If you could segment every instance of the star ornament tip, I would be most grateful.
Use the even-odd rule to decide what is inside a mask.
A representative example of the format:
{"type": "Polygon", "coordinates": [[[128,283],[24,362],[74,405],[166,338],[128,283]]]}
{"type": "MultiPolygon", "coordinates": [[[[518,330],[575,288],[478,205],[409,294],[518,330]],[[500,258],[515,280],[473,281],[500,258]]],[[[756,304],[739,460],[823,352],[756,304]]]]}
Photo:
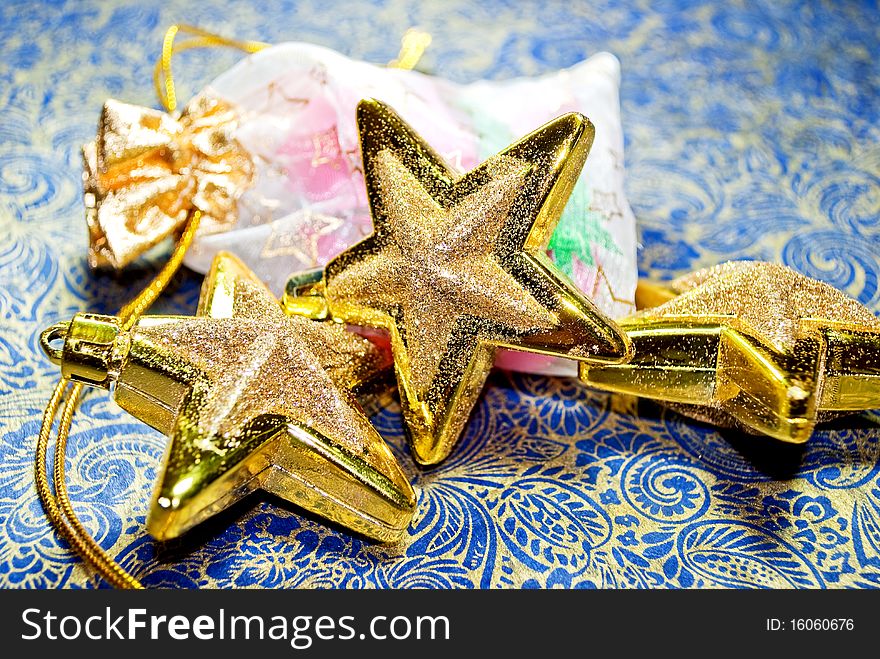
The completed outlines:
{"type": "Polygon", "coordinates": [[[880,406],[880,320],[866,307],[833,287],[778,264],[749,261],[731,262],[689,274],[665,286],[640,283],[636,298],[641,312],[620,322],[635,346],[635,355],[629,364],[610,366],[581,365],[580,376],[588,385],[615,392],[632,394],[661,400],[677,411],[702,421],[743,430],[795,444],[806,443],[820,421],[880,406]]]}

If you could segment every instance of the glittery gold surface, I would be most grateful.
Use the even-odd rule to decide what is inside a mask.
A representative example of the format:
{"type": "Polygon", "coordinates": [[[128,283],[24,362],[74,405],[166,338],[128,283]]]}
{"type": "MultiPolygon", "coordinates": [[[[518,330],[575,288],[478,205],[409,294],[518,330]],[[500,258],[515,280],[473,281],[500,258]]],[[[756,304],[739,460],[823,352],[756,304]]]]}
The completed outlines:
{"type": "Polygon", "coordinates": [[[477,312],[486,320],[495,321],[522,333],[537,328],[547,331],[554,327],[556,318],[506,272],[493,256],[495,240],[502,228],[529,166],[525,163],[502,156],[490,163],[488,183],[480,190],[466,196],[447,210],[434,200],[398,158],[389,151],[382,151],[377,159],[377,179],[380,194],[387,200],[387,231],[391,236],[386,249],[351,266],[334,281],[335,289],[373,308],[390,309],[398,306],[412,374],[411,380],[416,396],[427,396],[461,315],[477,312]],[[400,289],[396,282],[406,281],[406,288],[400,289]],[[436,249],[426,250],[425,245],[436,245],[436,249]]]}
{"type": "Polygon", "coordinates": [[[254,490],[263,489],[361,533],[380,540],[393,540],[405,530],[414,511],[414,494],[396,459],[358,406],[349,389],[365,382],[389,364],[382,352],[365,339],[345,330],[341,325],[286,316],[268,290],[234,256],[219,254],[204,284],[197,317],[146,316],[125,337],[126,352],[116,375],[116,399],[123,407],[171,436],[148,520],[149,532],[160,539],[175,537],[254,490]]]}
{"type": "Polygon", "coordinates": [[[880,321],[870,311],[835,288],[777,264],[747,261],[727,263],[692,273],[672,282],[667,289],[645,285],[637,298],[661,304],[644,309],[621,323],[635,345],[635,355],[630,365],[601,367],[581,366],[581,378],[589,384],[611,390],[656,398],[667,402],[680,412],[706,422],[736,426],[791,442],[805,442],[819,419],[842,413],[870,409],[880,405],[880,321]]]}
{"type": "Polygon", "coordinates": [[[808,277],[780,264],[746,261],[734,261],[693,272],[673,281],[669,287],[678,295],[660,307],[641,311],[638,316],[645,319],[659,319],[672,316],[733,316],[779,351],[791,349],[802,332],[801,323],[814,319],[880,329],[880,319],[858,302],[832,286],[808,277]]]}
{"type": "Polygon", "coordinates": [[[201,233],[212,233],[236,220],[236,198],[251,182],[253,171],[251,157],[234,138],[237,121],[236,113],[224,102],[201,94],[191,101],[179,118],[151,109],[110,100],[105,103],[99,123],[96,140],[83,147],[84,175],[84,195],[89,236],[89,261],[91,266],[121,268],[181,227],[190,211],[202,210],[201,233]]]}
{"type": "Polygon", "coordinates": [[[496,345],[609,363],[625,359],[629,347],[621,331],[574,288],[542,252],[587,156],[594,128],[583,115],[567,114],[544,126],[463,176],[452,169],[385,104],[368,99],[359,103],[357,119],[375,233],[327,264],[324,291],[331,315],[340,321],[389,329],[406,424],[416,460],[427,465],[439,462],[449,454],[466,422],[491,367],[496,345]]]}

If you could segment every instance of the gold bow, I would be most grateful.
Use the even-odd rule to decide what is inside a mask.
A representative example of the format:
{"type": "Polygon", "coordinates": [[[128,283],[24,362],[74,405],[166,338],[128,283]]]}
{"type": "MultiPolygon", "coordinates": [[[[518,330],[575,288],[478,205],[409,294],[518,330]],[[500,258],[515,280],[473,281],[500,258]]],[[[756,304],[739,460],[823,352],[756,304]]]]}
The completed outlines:
{"type": "Polygon", "coordinates": [[[234,137],[238,119],[236,111],[224,101],[203,94],[195,97],[179,116],[110,99],[103,108],[95,141],[83,147],[84,173],[84,197],[90,237],[89,262],[92,267],[108,266],[119,269],[182,227],[191,211],[198,210],[202,213],[200,233],[211,233],[227,229],[237,218],[237,198],[253,181],[254,167],[251,156],[234,137]]]}

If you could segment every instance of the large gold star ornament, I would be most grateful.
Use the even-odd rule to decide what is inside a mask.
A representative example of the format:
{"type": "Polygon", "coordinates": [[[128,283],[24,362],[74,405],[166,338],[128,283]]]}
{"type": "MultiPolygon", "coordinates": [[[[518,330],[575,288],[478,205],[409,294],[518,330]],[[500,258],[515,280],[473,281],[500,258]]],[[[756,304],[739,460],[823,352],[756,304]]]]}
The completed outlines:
{"type": "Polygon", "coordinates": [[[594,135],[592,124],[580,114],[571,113],[552,121],[464,175],[452,170],[391,108],[373,99],[358,104],[357,117],[366,183],[375,232],[325,266],[323,283],[286,295],[287,310],[320,316],[328,312],[337,321],[389,330],[405,421],[416,461],[433,465],[448,456],[464,427],[492,365],[496,348],[500,346],[604,363],[617,363],[629,357],[628,338],[568,281],[545,254],[546,245],[587,156],[594,135]]]}
{"type": "Polygon", "coordinates": [[[371,538],[392,542],[405,531],[415,510],[415,494],[394,456],[360,409],[350,390],[364,384],[389,365],[390,358],[367,340],[345,330],[341,325],[286,316],[267,288],[234,256],[219,254],[206,278],[196,317],[143,316],[130,331],[122,331],[114,317],[81,314],[72,321],[46,330],[43,347],[68,378],[107,388],[115,384],[114,395],[120,406],[171,438],[148,518],[148,531],[159,540],[175,537],[255,490],[262,489],[371,538]],[[64,339],[63,349],[52,349],[52,339],[64,339]]]}
{"type": "Polygon", "coordinates": [[[880,407],[880,320],[866,308],[833,287],[776,264],[744,261],[728,263],[693,273],[664,286],[639,284],[636,297],[642,311],[620,322],[634,344],[634,357],[628,365],[581,366],[580,376],[587,384],[603,389],[653,398],[670,404],[676,410],[703,421],[740,428],[796,444],[806,441],[821,418],[880,407]]]}

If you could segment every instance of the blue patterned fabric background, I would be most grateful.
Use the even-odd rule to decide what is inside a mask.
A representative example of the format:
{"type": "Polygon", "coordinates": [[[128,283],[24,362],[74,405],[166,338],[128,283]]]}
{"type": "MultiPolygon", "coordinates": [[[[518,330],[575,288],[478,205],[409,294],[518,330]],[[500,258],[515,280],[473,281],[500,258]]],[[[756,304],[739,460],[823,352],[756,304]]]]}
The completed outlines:
{"type": "MultiPolygon", "coordinates": [[[[312,41],[369,61],[386,62],[396,54],[399,34],[417,24],[435,37],[421,67],[460,81],[531,74],[571,65],[599,50],[610,50],[622,60],[622,109],[627,145],[627,190],[640,225],[642,275],[664,279],[736,257],[778,261],[843,289],[875,311],[880,310],[880,10],[875,2],[555,2],[536,4],[499,0],[405,3],[393,0],[354,3],[325,0],[111,2],[6,2],[0,8],[0,232],[0,585],[7,587],[96,587],[97,581],[50,531],[33,488],[32,457],[41,414],[58,373],[38,351],[40,330],[83,309],[112,312],[152,275],[151,263],[117,278],[89,273],[80,185],[79,146],[93,136],[101,105],[107,97],[153,106],[152,66],[167,24],[184,21],[239,38],[312,41]]],[[[571,380],[497,373],[492,377],[464,439],[448,462],[433,470],[417,470],[407,454],[397,407],[384,409],[375,420],[408,469],[419,497],[419,512],[405,544],[377,546],[306,516],[274,499],[256,496],[175,544],[159,546],[144,533],[145,513],[165,439],[116,408],[103,391],[89,393],[75,421],[69,452],[69,484],[77,511],[102,546],[149,586],[534,587],[880,587],[880,419],[875,412],[822,427],[804,448],[696,424],[653,404],[596,393],[571,380]]],[[[183,55],[177,68],[193,92],[237,59],[236,54],[213,51],[183,55]]],[[[153,311],[193,313],[199,278],[185,272],[153,311]]]]}

